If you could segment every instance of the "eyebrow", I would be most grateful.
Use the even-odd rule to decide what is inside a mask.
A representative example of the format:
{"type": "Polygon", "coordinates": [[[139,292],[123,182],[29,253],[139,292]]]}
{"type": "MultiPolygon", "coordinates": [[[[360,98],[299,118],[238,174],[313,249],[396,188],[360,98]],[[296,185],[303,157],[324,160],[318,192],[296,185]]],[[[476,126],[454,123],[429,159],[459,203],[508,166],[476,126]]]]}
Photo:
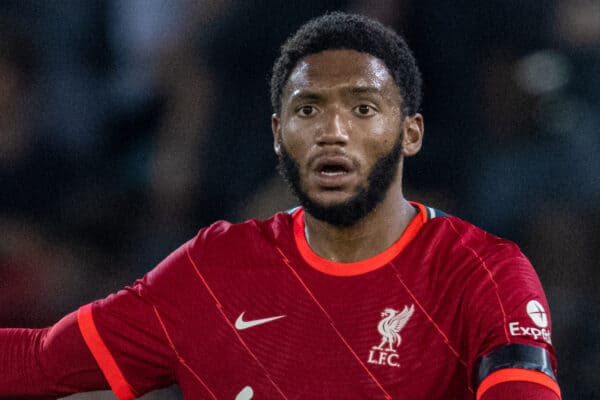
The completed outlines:
{"type": "Polygon", "coordinates": [[[291,101],[306,100],[319,100],[323,98],[323,96],[315,92],[310,91],[306,90],[296,90],[291,94],[290,99],[291,101]]]}
{"type": "Polygon", "coordinates": [[[350,89],[350,93],[354,95],[362,95],[367,94],[376,95],[380,95],[382,94],[380,89],[376,87],[370,86],[359,86],[357,87],[353,87],[350,89]]]}
{"type": "MultiPolygon", "coordinates": [[[[355,96],[366,95],[376,95],[380,96],[383,94],[379,88],[371,86],[354,86],[344,90],[351,94],[355,96]]],[[[290,97],[291,101],[304,100],[319,100],[323,98],[323,95],[309,90],[300,89],[292,93],[290,97]]]]}

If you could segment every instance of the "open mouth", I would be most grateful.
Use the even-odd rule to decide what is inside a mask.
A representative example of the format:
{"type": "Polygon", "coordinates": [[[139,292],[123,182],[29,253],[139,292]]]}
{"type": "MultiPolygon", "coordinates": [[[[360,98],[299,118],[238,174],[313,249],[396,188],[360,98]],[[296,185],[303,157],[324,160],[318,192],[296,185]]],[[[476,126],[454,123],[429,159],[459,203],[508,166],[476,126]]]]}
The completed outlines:
{"type": "Polygon", "coordinates": [[[318,159],[314,165],[313,170],[321,187],[330,190],[336,190],[341,187],[346,185],[352,177],[355,167],[351,160],[344,156],[325,156],[318,159]]]}
{"type": "Polygon", "coordinates": [[[354,167],[351,161],[347,157],[341,156],[326,156],[317,160],[317,161],[314,167],[315,171],[322,175],[331,176],[336,176],[346,174],[353,171],[354,167]]]}
{"type": "Polygon", "coordinates": [[[320,167],[319,172],[320,174],[328,176],[337,176],[345,174],[349,172],[348,168],[342,165],[338,164],[327,164],[320,167]]]}

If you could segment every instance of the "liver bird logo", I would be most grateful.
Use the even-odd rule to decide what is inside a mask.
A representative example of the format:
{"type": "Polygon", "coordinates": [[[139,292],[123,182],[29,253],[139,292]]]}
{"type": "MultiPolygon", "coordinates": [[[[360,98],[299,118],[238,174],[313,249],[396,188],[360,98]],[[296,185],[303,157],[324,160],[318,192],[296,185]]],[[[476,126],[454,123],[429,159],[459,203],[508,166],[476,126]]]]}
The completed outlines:
{"type": "Polygon", "coordinates": [[[377,346],[373,346],[373,349],[383,350],[387,342],[387,351],[396,351],[395,349],[400,345],[401,341],[400,331],[406,324],[414,312],[414,304],[409,307],[407,306],[400,312],[391,308],[387,308],[380,314],[383,318],[379,323],[377,328],[382,337],[381,343],[377,346]]]}

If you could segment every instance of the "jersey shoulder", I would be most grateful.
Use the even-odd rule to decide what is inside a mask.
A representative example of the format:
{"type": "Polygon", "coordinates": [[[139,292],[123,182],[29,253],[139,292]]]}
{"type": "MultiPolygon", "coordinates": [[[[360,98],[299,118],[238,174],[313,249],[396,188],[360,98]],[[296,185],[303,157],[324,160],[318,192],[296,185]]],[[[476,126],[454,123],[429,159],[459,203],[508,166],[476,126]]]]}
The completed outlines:
{"type": "Polygon", "coordinates": [[[456,283],[464,286],[478,303],[484,303],[491,292],[499,296],[508,308],[515,307],[522,302],[536,298],[545,300],[543,290],[537,274],[529,259],[525,256],[517,244],[509,240],[501,238],[455,216],[447,215],[443,217],[433,218],[424,225],[421,237],[423,247],[422,251],[434,254],[434,264],[438,266],[443,275],[454,276],[460,276],[462,283],[456,283]]]}
{"type": "Polygon", "coordinates": [[[293,223],[291,213],[287,212],[278,212],[268,219],[264,220],[252,219],[238,223],[234,223],[222,220],[216,222],[209,226],[200,230],[194,239],[189,242],[190,250],[194,255],[198,255],[198,252],[202,252],[204,258],[207,253],[214,254],[226,254],[230,256],[233,254],[246,254],[247,251],[256,249],[274,242],[289,240],[293,240],[293,223]]]}
{"type": "Polygon", "coordinates": [[[464,262],[467,258],[475,264],[488,261],[495,266],[495,260],[508,259],[519,259],[525,264],[530,264],[517,244],[509,240],[497,236],[471,223],[460,218],[432,208],[427,206],[430,215],[422,230],[422,245],[433,244],[446,250],[445,257],[455,256],[464,262]]]}
{"type": "Polygon", "coordinates": [[[554,353],[551,343],[551,322],[547,300],[539,278],[532,264],[515,243],[492,234],[468,222],[456,217],[448,215],[440,218],[433,218],[424,225],[422,238],[430,246],[429,251],[437,255],[433,263],[441,271],[447,285],[452,285],[462,297],[464,315],[471,337],[476,338],[472,342],[477,344],[474,349],[477,357],[487,353],[500,346],[512,343],[516,343],[541,347],[549,351],[555,366],[554,353]]]}

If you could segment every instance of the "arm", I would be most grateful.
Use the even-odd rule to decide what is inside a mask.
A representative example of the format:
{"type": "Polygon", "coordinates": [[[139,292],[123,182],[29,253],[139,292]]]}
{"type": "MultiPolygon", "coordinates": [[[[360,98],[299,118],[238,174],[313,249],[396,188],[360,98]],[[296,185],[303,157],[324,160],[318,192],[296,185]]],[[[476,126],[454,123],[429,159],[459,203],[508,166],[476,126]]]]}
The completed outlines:
{"type": "Polygon", "coordinates": [[[561,400],[560,389],[556,381],[550,354],[542,347],[523,344],[510,344],[498,348],[478,360],[477,387],[476,400],[495,400],[508,398],[518,400],[538,399],[543,400],[561,400]]]}
{"type": "Polygon", "coordinates": [[[103,375],[83,339],[78,326],[76,314],[72,313],[65,317],[52,327],[44,329],[0,329],[0,397],[55,398],[79,392],[107,389],[108,385],[103,375]]]}
{"type": "Polygon", "coordinates": [[[0,397],[55,398],[74,393],[111,388],[119,399],[132,399],[149,391],[175,384],[174,368],[179,362],[157,314],[159,309],[173,319],[177,331],[180,311],[188,303],[172,299],[179,292],[187,293],[191,290],[181,290],[189,279],[189,266],[184,245],[132,286],[82,307],[77,312],[68,315],[51,328],[37,330],[25,329],[0,329],[0,397]]]}
{"type": "Polygon", "coordinates": [[[53,399],[71,394],[111,388],[119,399],[132,399],[144,393],[174,383],[171,372],[172,350],[164,340],[164,334],[157,321],[152,307],[138,295],[139,286],[135,288],[128,288],[106,298],[80,308],[78,312],[69,314],[52,327],[44,329],[0,329],[0,398],[34,398],[53,399]]]}
{"type": "Polygon", "coordinates": [[[500,398],[554,400],[561,398],[560,391],[556,378],[557,371],[555,355],[551,340],[551,321],[548,306],[543,289],[535,272],[529,261],[514,244],[496,239],[496,245],[473,250],[478,256],[479,269],[473,272],[477,279],[472,279],[467,304],[472,344],[469,348],[473,362],[472,376],[477,400],[495,400],[500,398]]]}
{"type": "Polygon", "coordinates": [[[516,382],[507,382],[495,385],[489,389],[478,398],[480,400],[503,400],[507,399],[516,400],[529,400],[533,399],[540,400],[560,400],[561,398],[557,393],[547,387],[529,382],[516,382]]]}

